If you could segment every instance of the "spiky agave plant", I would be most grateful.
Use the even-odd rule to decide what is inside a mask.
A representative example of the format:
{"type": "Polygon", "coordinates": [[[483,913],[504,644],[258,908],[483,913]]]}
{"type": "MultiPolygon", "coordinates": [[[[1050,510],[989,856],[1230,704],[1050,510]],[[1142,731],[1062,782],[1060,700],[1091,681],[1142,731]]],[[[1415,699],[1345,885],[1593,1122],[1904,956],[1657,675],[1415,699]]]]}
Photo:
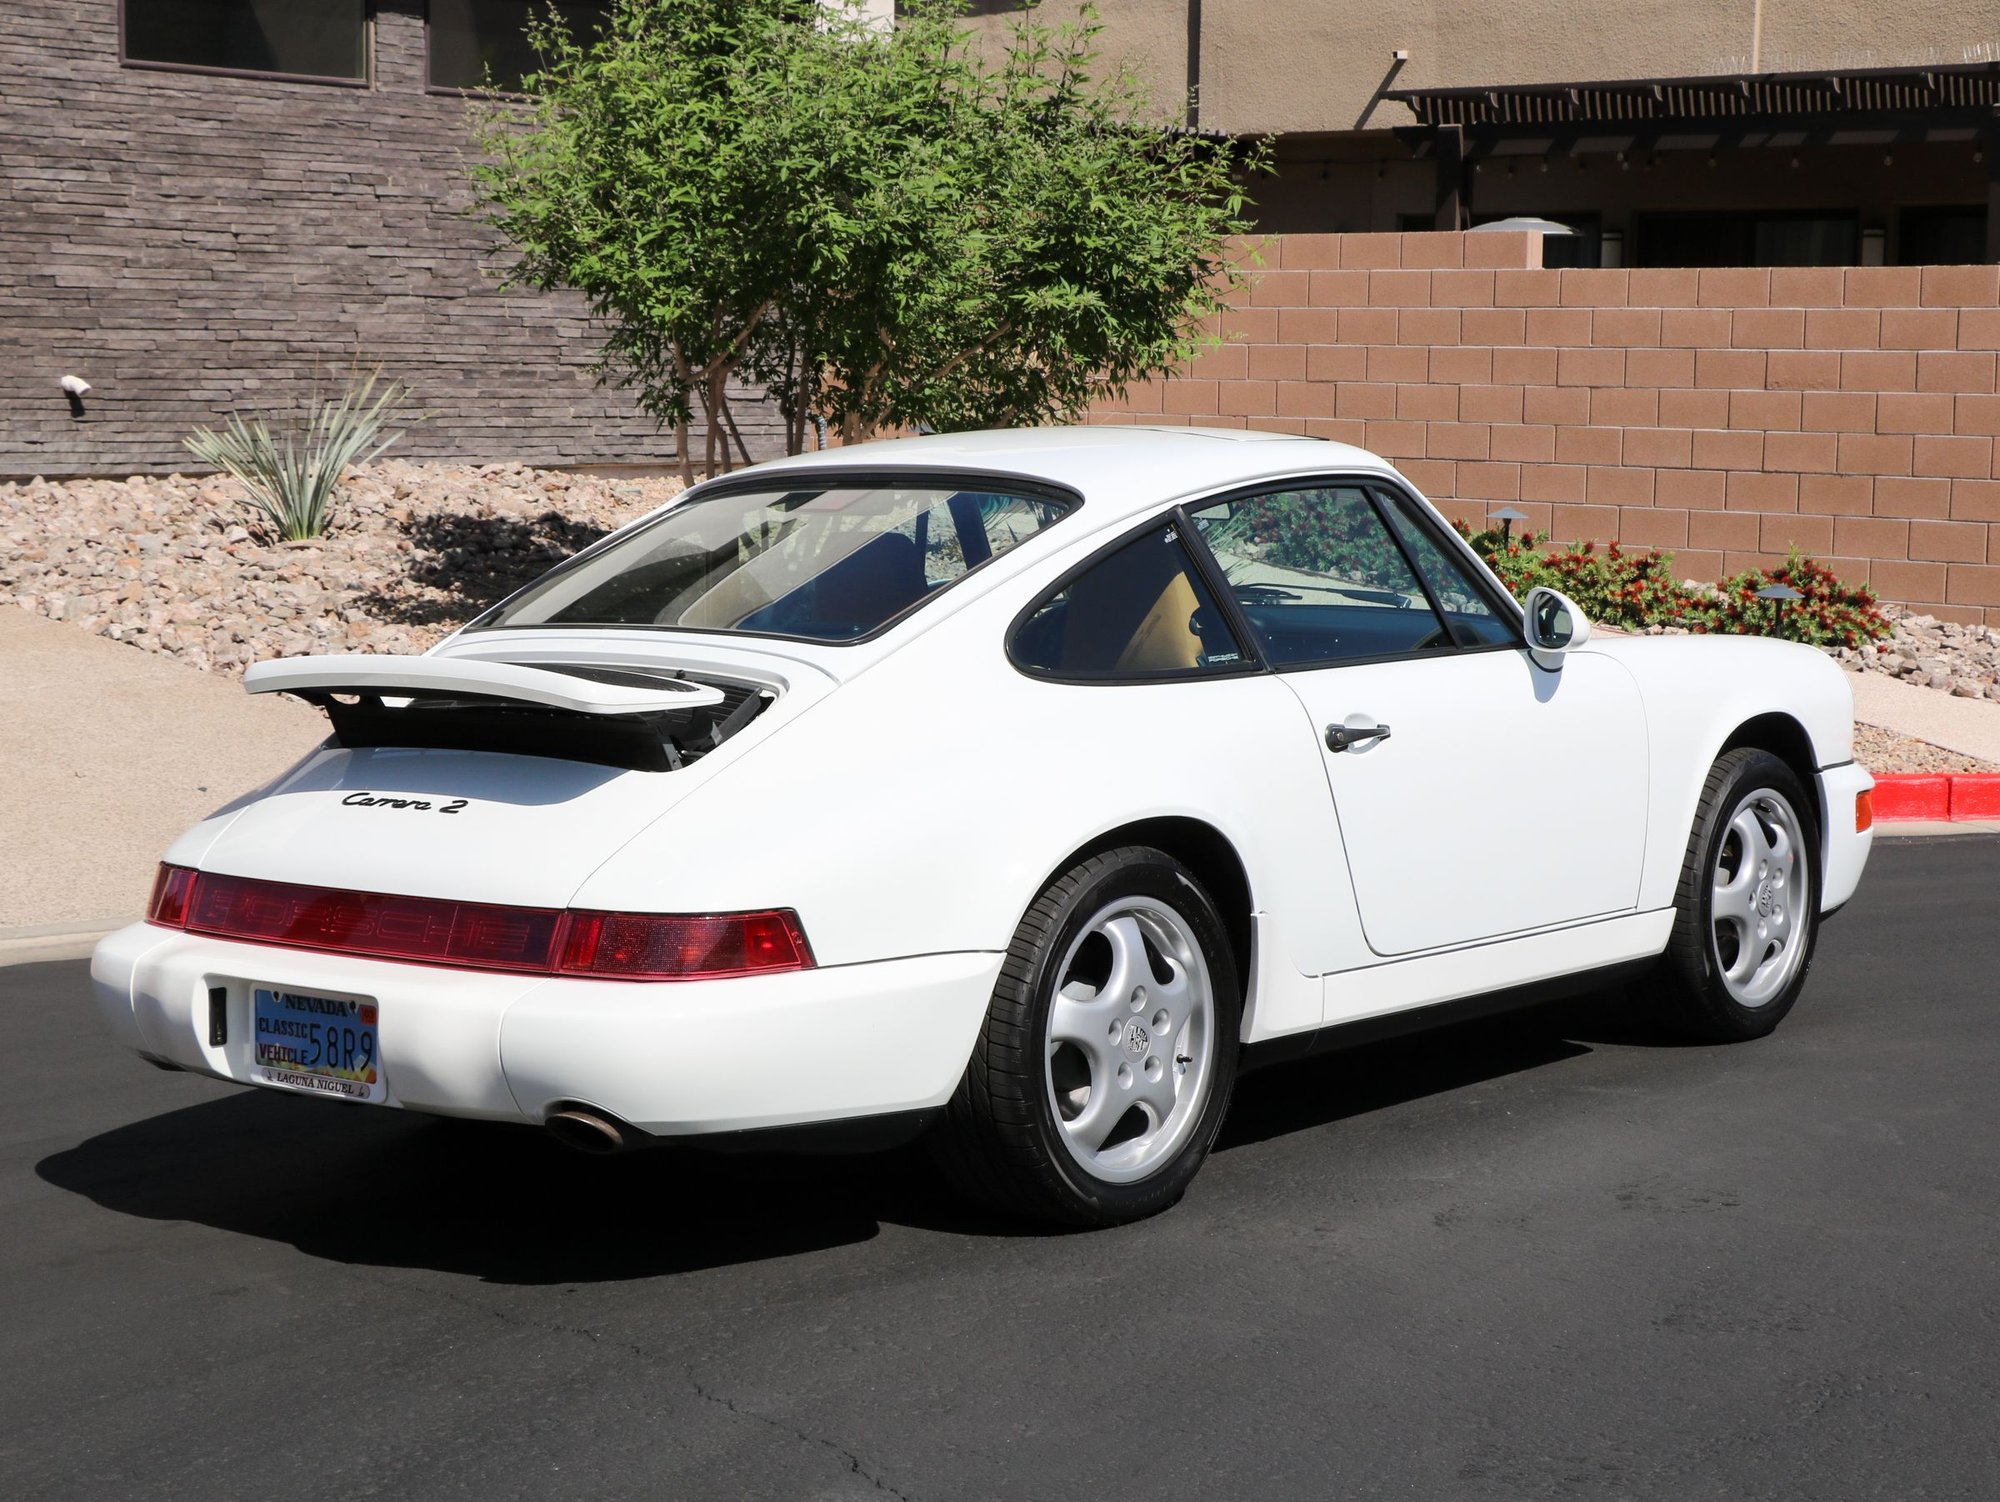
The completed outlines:
{"type": "Polygon", "coordinates": [[[380,367],[364,374],[353,373],[339,399],[310,398],[303,416],[280,424],[276,431],[262,418],[231,414],[222,432],[200,427],[183,442],[190,453],[236,478],[249,494],[244,503],[277,540],[292,541],[322,537],[330,520],[334,491],[346,467],[369,462],[402,436],[403,428],[383,433],[408,394],[408,388],[392,380],[377,393],[380,367]]]}

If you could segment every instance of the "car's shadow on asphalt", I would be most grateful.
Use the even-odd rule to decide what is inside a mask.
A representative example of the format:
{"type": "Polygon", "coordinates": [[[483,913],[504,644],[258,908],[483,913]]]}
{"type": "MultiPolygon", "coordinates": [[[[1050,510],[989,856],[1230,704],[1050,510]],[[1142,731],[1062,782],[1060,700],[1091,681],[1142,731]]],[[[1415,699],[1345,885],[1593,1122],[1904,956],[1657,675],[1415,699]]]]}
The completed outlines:
{"type": "MultiPolygon", "coordinates": [[[[510,1285],[633,1280],[816,1251],[869,1240],[887,1223],[947,1234],[1014,1237],[1047,1234],[1040,1227],[987,1214],[960,1201],[936,1176],[919,1146],[862,1156],[727,1155],[671,1148],[603,1159],[576,1154],[531,1128],[445,1121],[248,1090],[112,1129],[40,1161],[36,1171],[47,1182],[124,1215],[187,1222],[292,1245],[308,1255],[351,1264],[435,1269],[510,1285]]],[[[1216,1150],[1229,1151],[1587,1054],[1593,1041],[1648,1046],[1672,1041],[1586,998],[1264,1069],[1245,1078],[1216,1150]]]]}

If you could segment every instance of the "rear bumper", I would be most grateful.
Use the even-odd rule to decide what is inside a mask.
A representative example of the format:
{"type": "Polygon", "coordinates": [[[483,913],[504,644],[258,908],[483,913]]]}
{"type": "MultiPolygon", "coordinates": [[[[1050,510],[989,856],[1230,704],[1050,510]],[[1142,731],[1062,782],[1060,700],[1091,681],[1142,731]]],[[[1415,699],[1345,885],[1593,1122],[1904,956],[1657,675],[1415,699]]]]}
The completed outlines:
{"type": "Polygon", "coordinates": [[[257,984],[375,1000],[387,1105],[439,1114],[538,1123],[560,1104],[587,1104],[658,1136],[682,1136],[831,1121],[937,1106],[951,1097],[969,1057],[1003,957],[996,953],[956,953],[720,981],[643,984],[470,972],[236,943],[137,924],[105,938],[92,957],[92,979],[99,1009],[116,1040],[149,1058],[226,1080],[280,1089],[252,1076],[249,1038],[250,994],[257,984]],[[228,1038],[220,1046],[209,1042],[210,992],[220,989],[228,1038]]]}
{"type": "Polygon", "coordinates": [[[1820,909],[1827,914],[1847,903],[1856,889],[1872,847],[1874,828],[1855,831],[1855,803],[1857,795],[1874,787],[1874,779],[1867,770],[1854,762],[1821,770],[1817,775],[1825,826],[1820,909]]]}

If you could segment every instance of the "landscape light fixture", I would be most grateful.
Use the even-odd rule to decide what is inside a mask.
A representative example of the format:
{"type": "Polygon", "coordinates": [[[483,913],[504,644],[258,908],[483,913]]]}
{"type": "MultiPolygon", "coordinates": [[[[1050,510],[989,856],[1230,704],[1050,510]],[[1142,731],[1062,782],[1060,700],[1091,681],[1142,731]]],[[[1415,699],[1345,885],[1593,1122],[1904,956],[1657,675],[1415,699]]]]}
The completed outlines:
{"type": "Polygon", "coordinates": [[[1778,635],[1784,636],[1789,606],[1794,602],[1805,598],[1800,592],[1783,583],[1774,583],[1756,592],[1756,597],[1776,604],[1778,635]]]}
{"type": "Polygon", "coordinates": [[[1517,521],[1527,521],[1527,514],[1510,506],[1491,513],[1489,520],[1498,522],[1501,528],[1503,548],[1510,544],[1512,525],[1517,521]]]}

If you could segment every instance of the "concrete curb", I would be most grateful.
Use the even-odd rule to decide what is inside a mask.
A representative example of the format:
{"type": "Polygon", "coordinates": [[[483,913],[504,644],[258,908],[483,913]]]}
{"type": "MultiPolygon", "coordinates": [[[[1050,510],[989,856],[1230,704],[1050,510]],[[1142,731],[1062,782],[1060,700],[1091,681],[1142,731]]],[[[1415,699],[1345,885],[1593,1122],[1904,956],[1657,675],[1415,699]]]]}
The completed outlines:
{"type": "Polygon", "coordinates": [[[1874,818],[1881,822],[1926,821],[1951,823],[2000,820],[2000,774],[1980,773],[1947,774],[1876,774],[1873,798],[1874,818]]]}
{"type": "Polygon", "coordinates": [[[0,967],[23,964],[86,958],[102,938],[135,920],[127,917],[97,919],[81,923],[63,923],[0,928],[0,967]]]}
{"type": "Polygon", "coordinates": [[[1878,839],[1914,839],[1990,835],[2000,834],[2000,820],[1970,820],[1955,822],[1912,819],[1885,823],[1878,820],[1874,830],[1878,839]]]}

